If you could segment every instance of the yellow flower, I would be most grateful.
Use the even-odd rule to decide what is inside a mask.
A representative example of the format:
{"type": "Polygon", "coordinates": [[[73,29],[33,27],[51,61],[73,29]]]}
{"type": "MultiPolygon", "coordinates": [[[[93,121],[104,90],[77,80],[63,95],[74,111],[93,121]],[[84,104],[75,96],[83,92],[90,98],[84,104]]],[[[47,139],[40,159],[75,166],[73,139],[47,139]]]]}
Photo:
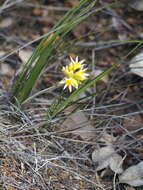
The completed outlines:
{"type": "Polygon", "coordinates": [[[70,66],[65,66],[64,68],[63,66],[62,72],[66,75],[64,76],[71,77],[72,77],[73,73],[72,69],[71,71],[69,67],[70,66]]]}
{"type": "Polygon", "coordinates": [[[62,68],[62,72],[64,73],[65,77],[60,83],[63,84],[65,84],[64,89],[67,87],[68,87],[70,92],[72,91],[72,87],[76,88],[77,89],[79,85],[82,81],[87,79],[88,74],[85,72],[86,70],[84,67],[83,63],[85,60],[78,61],[78,57],[76,57],[75,62],[71,56],[70,58],[71,62],[66,66],[62,68]]]}
{"type": "Polygon", "coordinates": [[[85,66],[81,63],[85,62],[85,60],[78,61],[78,55],[75,60],[75,62],[72,57],[70,57],[71,61],[69,65],[70,66],[68,66],[70,71],[76,71],[77,69],[81,69],[85,66]]]}
{"type": "Polygon", "coordinates": [[[73,75],[77,70],[82,69],[83,69],[84,65],[81,64],[86,60],[78,61],[78,57],[77,56],[75,61],[71,58],[73,57],[70,57],[71,61],[68,66],[63,67],[62,70],[67,77],[73,77],[73,75]]]}
{"type": "Polygon", "coordinates": [[[68,87],[70,92],[72,91],[72,87],[75,87],[77,90],[78,86],[78,83],[75,79],[71,78],[65,78],[59,83],[64,84],[66,84],[64,86],[64,90],[67,86],[68,87]]]}
{"type": "Polygon", "coordinates": [[[85,72],[86,69],[81,69],[73,74],[73,78],[78,81],[82,81],[87,79],[88,74],[86,73],[85,72]]]}

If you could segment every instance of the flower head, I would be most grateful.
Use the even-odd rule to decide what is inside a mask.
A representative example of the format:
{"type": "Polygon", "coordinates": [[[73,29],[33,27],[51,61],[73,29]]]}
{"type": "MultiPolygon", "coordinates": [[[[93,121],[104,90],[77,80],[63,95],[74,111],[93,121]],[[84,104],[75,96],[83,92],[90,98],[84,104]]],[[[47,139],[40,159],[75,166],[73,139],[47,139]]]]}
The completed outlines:
{"type": "Polygon", "coordinates": [[[78,55],[75,60],[75,62],[71,56],[70,58],[71,62],[69,64],[69,69],[72,71],[74,71],[78,69],[82,69],[84,67],[83,62],[84,64],[85,60],[78,61],[78,55]]]}
{"type": "Polygon", "coordinates": [[[85,60],[78,61],[78,57],[76,57],[75,62],[71,56],[70,58],[71,62],[66,66],[62,68],[62,72],[64,73],[65,77],[60,83],[63,84],[65,84],[64,89],[67,87],[68,87],[70,92],[72,91],[72,87],[76,88],[77,89],[79,85],[82,81],[87,79],[88,74],[85,72],[86,70],[84,67],[83,63],[85,60]]]}
{"type": "Polygon", "coordinates": [[[75,79],[71,78],[65,78],[59,83],[64,84],[64,90],[67,86],[68,87],[70,92],[72,91],[72,87],[76,88],[77,90],[78,86],[78,83],[75,79]]]}

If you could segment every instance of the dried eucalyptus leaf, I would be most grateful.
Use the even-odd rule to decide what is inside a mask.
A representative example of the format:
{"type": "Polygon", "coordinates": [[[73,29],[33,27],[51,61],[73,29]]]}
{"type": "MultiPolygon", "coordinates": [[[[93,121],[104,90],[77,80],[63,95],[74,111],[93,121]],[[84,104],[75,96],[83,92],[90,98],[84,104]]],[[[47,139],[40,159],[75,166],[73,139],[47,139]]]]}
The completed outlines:
{"type": "Polygon", "coordinates": [[[104,147],[98,150],[95,150],[92,154],[92,159],[93,161],[98,163],[98,167],[95,169],[98,171],[108,167],[110,163],[110,158],[113,153],[114,153],[114,149],[110,146],[106,146],[108,147],[104,147]]]}
{"type": "Polygon", "coordinates": [[[117,154],[112,146],[109,146],[101,148],[99,150],[95,150],[92,154],[92,159],[93,161],[98,163],[98,168],[97,166],[96,170],[99,171],[108,167],[114,172],[117,173],[122,173],[123,171],[122,166],[123,160],[121,156],[117,154]]]}
{"type": "Polygon", "coordinates": [[[141,77],[143,77],[143,52],[140,53],[133,58],[130,62],[130,66],[129,64],[130,70],[131,72],[141,77]]]}
{"type": "Polygon", "coordinates": [[[138,11],[143,11],[143,0],[136,0],[138,1],[133,0],[132,2],[131,0],[130,6],[138,11]]]}
{"type": "Polygon", "coordinates": [[[93,137],[95,137],[96,134],[95,129],[90,122],[86,116],[84,112],[80,111],[79,111],[75,113],[74,113],[65,120],[62,126],[66,131],[67,129],[71,131],[71,133],[78,135],[82,138],[85,139],[89,139],[93,137]]]}
{"type": "Polygon", "coordinates": [[[121,176],[120,174],[119,181],[121,183],[125,183],[135,187],[142,186],[143,184],[143,161],[138,164],[130,167],[123,172],[121,176]]]}
{"type": "Polygon", "coordinates": [[[122,166],[123,162],[123,158],[118,154],[117,153],[113,154],[113,155],[110,160],[110,169],[116,173],[120,174],[121,173],[123,172],[122,166]]]}

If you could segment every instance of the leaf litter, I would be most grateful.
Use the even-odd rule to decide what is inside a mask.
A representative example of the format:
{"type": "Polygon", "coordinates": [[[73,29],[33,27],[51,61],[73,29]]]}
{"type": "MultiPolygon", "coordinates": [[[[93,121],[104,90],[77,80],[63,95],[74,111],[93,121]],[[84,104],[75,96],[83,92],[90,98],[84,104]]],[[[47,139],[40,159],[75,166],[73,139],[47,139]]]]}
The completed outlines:
{"type": "Polygon", "coordinates": [[[106,133],[101,139],[103,143],[103,140],[106,144],[106,146],[104,147],[100,147],[93,151],[92,154],[92,158],[93,162],[98,163],[98,165],[96,169],[96,171],[99,171],[107,168],[108,167],[114,172],[118,174],[122,173],[123,171],[122,167],[123,161],[122,155],[121,157],[118,153],[117,154],[113,146],[112,142],[115,141],[116,138],[113,137],[106,133]]]}
{"type": "MultiPolygon", "coordinates": [[[[85,140],[90,139],[97,136],[96,135],[95,128],[93,127],[91,123],[88,119],[83,111],[79,110],[80,111],[77,111],[69,116],[68,117],[63,123],[63,125],[62,125],[65,130],[69,130],[72,133],[78,135],[83,139],[85,140]]],[[[71,111],[74,110],[74,106],[72,106],[65,110],[65,114],[73,112],[71,111]]]]}
{"type": "Polygon", "coordinates": [[[138,165],[131,166],[125,170],[122,174],[122,175],[119,176],[119,182],[121,183],[125,183],[135,187],[142,186],[143,184],[143,161],[137,164],[138,165]]]}
{"type": "MultiPolygon", "coordinates": [[[[45,119],[45,115],[50,97],[54,97],[60,91],[54,91],[49,94],[45,94],[35,99],[26,106],[24,110],[17,109],[12,105],[7,103],[7,96],[1,85],[9,85],[16,69],[11,68],[12,62],[9,68],[0,69],[0,109],[1,115],[0,119],[1,155],[1,175],[0,182],[5,189],[21,189],[36,190],[53,189],[57,190],[62,189],[68,189],[72,190],[76,189],[89,190],[94,188],[99,189],[112,189],[112,182],[114,174],[117,174],[122,185],[119,189],[128,188],[122,184],[128,184],[135,187],[142,185],[142,175],[138,166],[134,163],[139,163],[143,160],[142,145],[142,119],[140,113],[142,110],[142,104],[137,102],[142,100],[141,86],[142,74],[132,70],[136,69],[130,68],[133,72],[127,73],[125,67],[113,72],[102,80],[107,86],[101,84],[103,92],[98,92],[98,85],[83,95],[89,95],[88,100],[86,99],[82,102],[88,111],[86,112],[81,110],[71,115],[64,121],[57,118],[59,122],[48,123],[45,119]],[[112,177],[108,183],[100,176],[100,172],[108,168],[113,172],[112,177]],[[97,92],[100,94],[95,97],[94,106],[91,98],[92,92],[97,92]],[[131,115],[134,111],[139,113],[139,117],[131,115]],[[128,160],[124,159],[123,150],[128,156],[128,160]],[[128,98],[128,93],[134,97],[134,101],[128,98]],[[136,130],[140,130],[138,136],[133,135],[136,130]],[[99,181],[95,175],[95,170],[99,175],[99,181]],[[92,112],[92,119],[88,117],[92,112]],[[116,137],[110,135],[115,132],[116,137]],[[60,131],[69,131],[67,134],[60,131]],[[103,146],[99,141],[106,143],[103,146]],[[138,91],[138,99],[136,96],[137,89],[138,91]],[[94,167],[95,162],[99,165],[94,167]],[[97,187],[100,183],[101,187],[97,187]],[[105,131],[108,131],[104,136],[105,131]],[[92,154],[92,159],[89,158],[92,154]],[[135,175],[130,175],[134,172],[135,175]]],[[[78,52],[82,58],[86,58],[90,68],[91,58],[91,50],[95,47],[95,66],[92,72],[96,75],[123,57],[134,44],[124,42],[110,43],[114,40],[130,40],[139,39],[142,34],[142,13],[123,5],[121,7],[110,9],[106,9],[101,13],[95,15],[86,22],[82,24],[70,34],[71,40],[67,39],[70,43],[74,37],[80,41],[79,45],[74,52],[75,56],[78,52]]],[[[15,9],[6,9],[5,14],[2,14],[4,26],[1,33],[1,50],[7,54],[12,50],[38,37],[44,33],[49,31],[49,29],[72,4],[71,0],[65,4],[61,1],[41,1],[30,0],[13,8],[15,9]],[[5,18],[9,18],[13,21],[8,22],[5,18]],[[37,7],[35,12],[33,6],[37,7]],[[30,27],[26,26],[28,22],[30,27]],[[23,6],[26,6],[26,10],[23,6]]],[[[62,57],[59,56],[55,67],[47,71],[38,86],[40,90],[62,79],[59,66],[62,67],[67,53],[66,51],[62,57]]],[[[18,56],[23,56],[21,64],[25,62],[29,56],[27,51],[21,50],[18,56]]],[[[128,60],[133,65],[139,67],[134,59],[135,55],[139,55],[139,51],[128,60]]],[[[16,56],[14,56],[10,59],[15,60],[16,56]]],[[[30,46],[35,47],[36,42],[30,46]]],[[[112,1],[101,1],[107,3],[112,1]]]]}

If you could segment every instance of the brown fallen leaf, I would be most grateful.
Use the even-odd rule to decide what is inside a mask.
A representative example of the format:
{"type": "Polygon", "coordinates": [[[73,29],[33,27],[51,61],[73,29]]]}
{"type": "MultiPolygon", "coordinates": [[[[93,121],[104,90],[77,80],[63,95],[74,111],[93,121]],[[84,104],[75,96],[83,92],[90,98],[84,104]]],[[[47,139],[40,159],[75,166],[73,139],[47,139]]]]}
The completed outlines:
{"type": "Polygon", "coordinates": [[[136,0],[132,0],[129,5],[134,9],[138,11],[143,11],[143,0],[139,0],[135,1],[136,0]]]}
{"type": "Polygon", "coordinates": [[[141,77],[143,77],[143,52],[142,52],[138,54],[134,57],[132,59],[130,62],[129,68],[130,66],[130,72],[137,75],[141,77]]]}
{"type": "MultiPolygon", "coordinates": [[[[62,126],[63,126],[66,131],[67,129],[71,131],[71,133],[78,135],[82,138],[85,139],[89,139],[93,137],[95,137],[96,133],[95,134],[95,129],[91,124],[83,111],[76,111],[78,112],[74,113],[65,120],[62,126]]],[[[65,111],[67,113],[69,112],[70,114],[73,109],[74,111],[74,107],[72,106],[65,111]]]]}
{"type": "Polygon", "coordinates": [[[123,172],[122,166],[123,162],[123,158],[118,154],[116,153],[112,155],[110,161],[110,165],[109,165],[111,170],[114,171],[114,172],[119,174],[123,172]]]}
{"type": "Polygon", "coordinates": [[[119,177],[119,182],[122,183],[128,184],[135,187],[142,186],[143,184],[143,162],[142,160],[139,164],[132,166],[125,170],[119,177]]]}
{"type": "Polygon", "coordinates": [[[98,168],[97,166],[96,171],[99,171],[108,167],[114,172],[117,173],[122,173],[123,171],[122,166],[123,160],[121,156],[115,152],[114,148],[110,145],[110,146],[103,147],[97,150],[93,151],[92,155],[92,159],[93,161],[98,163],[98,168]]]}

